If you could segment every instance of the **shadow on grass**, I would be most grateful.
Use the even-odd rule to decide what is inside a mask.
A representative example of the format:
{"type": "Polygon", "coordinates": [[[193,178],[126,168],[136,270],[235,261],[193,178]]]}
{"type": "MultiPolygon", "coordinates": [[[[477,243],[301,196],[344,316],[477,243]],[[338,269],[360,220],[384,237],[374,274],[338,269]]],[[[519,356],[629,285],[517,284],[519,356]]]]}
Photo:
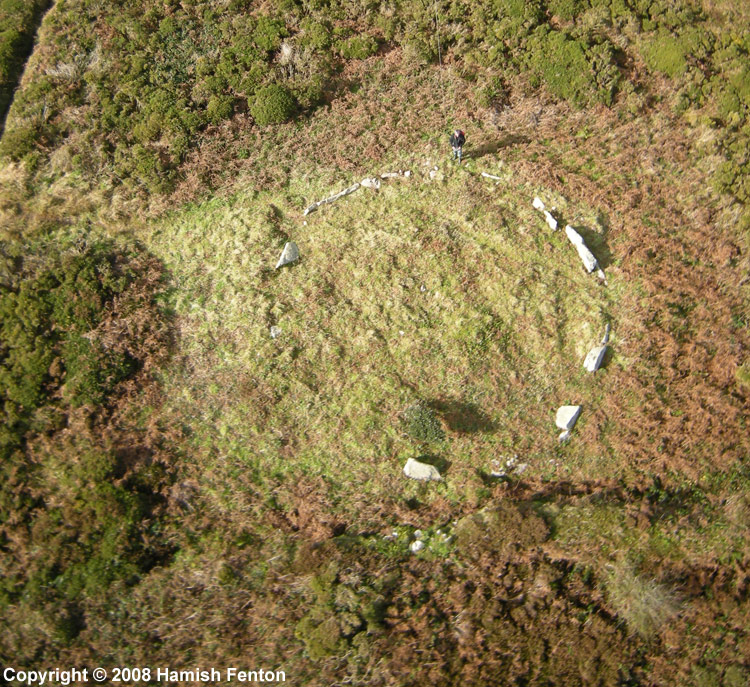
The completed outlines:
{"type": "Polygon", "coordinates": [[[416,457],[415,460],[419,461],[419,462],[434,466],[443,478],[453,463],[442,456],[434,454],[424,454],[416,457]]]}
{"type": "Polygon", "coordinates": [[[451,431],[463,434],[482,433],[492,432],[496,429],[496,425],[489,416],[480,409],[476,404],[451,399],[429,401],[428,405],[442,418],[451,431]]]}
{"type": "Polygon", "coordinates": [[[581,235],[584,241],[596,258],[599,265],[602,269],[606,269],[612,262],[612,253],[608,245],[606,238],[606,228],[604,233],[599,233],[587,227],[572,225],[575,230],[581,235]]]}
{"type": "Polygon", "coordinates": [[[488,155],[494,154],[504,148],[519,144],[529,143],[530,139],[525,136],[514,134],[513,133],[496,140],[483,143],[475,148],[469,148],[464,158],[469,158],[478,159],[488,155]]]}

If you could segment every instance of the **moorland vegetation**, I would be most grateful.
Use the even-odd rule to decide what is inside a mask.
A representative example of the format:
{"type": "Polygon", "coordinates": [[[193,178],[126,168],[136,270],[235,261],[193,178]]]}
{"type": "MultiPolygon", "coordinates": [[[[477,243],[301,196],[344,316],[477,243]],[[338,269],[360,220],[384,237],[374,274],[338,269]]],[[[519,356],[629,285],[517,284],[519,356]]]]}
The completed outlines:
{"type": "Polygon", "coordinates": [[[0,98],[10,105],[0,145],[0,390],[3,419],[0,441],[0,656],[10,665],[266,666],[304,685],[605,684],[740,687],[750,678],[749,411],[750,77],[748,10],[729,0],[496,0],[492,2],[328,0],[64,0],[30,3],[2,0],[0,4],[0,98]],[[551,231],[530,204],[536,194],[582,234],[607,274],[606,286],[585,273],[563,233],[551,231]],[[302,208],[369,175],[402,169],[413,171],[304,217],[302,208]],[[570,402],[584,407],[570,442],[558,444],[553,410],[570,402]],[[444,477],[440,483],[411,483],[400,471],[409,457],[433,463],[444,477]],[[611,352],[596,375],[582,370],[583,356],[611,324],[611,352]],[[450,165],[447,136],[458,125],[468,134],[465,165],[450,165]],[[301,261],[278,271],[272,265],[289,239],[300,246],[301,261]],[[424,548],[411,552],[417,529],[424,548]]]}

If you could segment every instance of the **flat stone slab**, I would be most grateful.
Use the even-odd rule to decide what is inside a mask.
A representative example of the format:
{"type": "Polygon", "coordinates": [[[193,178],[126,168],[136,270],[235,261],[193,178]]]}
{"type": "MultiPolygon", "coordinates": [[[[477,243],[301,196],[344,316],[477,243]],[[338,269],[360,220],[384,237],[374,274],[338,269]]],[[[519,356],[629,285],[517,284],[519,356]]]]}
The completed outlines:
{"type": "Polygon", "coordinates": [[[370,188],[374,190],[379,190],[381,186],[381,180],[375,177],[368,177],[363,179],[362,179],[360,183],[361,187],[366,188],[370,188]]]}
{"type": "Polygon", "coordinates": [[[598,370],[602,363],[608,347],[606,344],[592,348],[588,353],[584,361],[584,368],[590,372],[594,372],[598,370]]]}
{"type": "Polygon", "coordinates": [[[406,476],[412,479],[424,481],[440,481],[442,478],[439,472],[434,466],[409,458],[404,466],[403,471],[406,476]]]}
{"type": "Polygon", "coordinates": [[[580,404],[575,406],[563,406],[558,409],[555,421],[558,428],[568,431],[573,428],[581,412],[581,408],[580,404]]]}
{"type": "Polygon", "coordinates": [[[300,257],[297,245],[293,242],[287,242],[277,263],[275,269],[294,262],[300,257]]]}
{"type": "Polygon", "coordinates": [[[553,230],[557,230],[558,226],[557,220],[553,217],[551,213],[545,210],[543,211],[545,220],[549,227],[553,230]]]}
{"type": "Polygon", "coordinates": [[[595,257],[588,248],[580,234],[573,229],[569,224],[565,228],[565,232],[569,239],[576,249],[583,263],[586,270],[590,273],[598,268],[598,263],[595,257]]]}
{"type": "Polygon", "coordinates": [[[534,208],[538,210],[543,212],[545,209],[545,205],[541,199],[537,197],[534,197],[532,204],[534,208]]]}

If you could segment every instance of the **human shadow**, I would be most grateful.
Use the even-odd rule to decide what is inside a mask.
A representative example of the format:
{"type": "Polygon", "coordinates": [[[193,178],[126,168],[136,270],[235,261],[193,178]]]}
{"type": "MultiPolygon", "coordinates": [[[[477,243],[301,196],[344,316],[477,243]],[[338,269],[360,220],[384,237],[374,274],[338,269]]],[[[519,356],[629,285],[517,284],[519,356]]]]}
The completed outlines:
{"type": "Polygon", "coordinates": [[[451,431],[463,434],[484,433],[493,431],[497,426],[492,419],[475,404],[452,399],[434,399],[427,404],[439,415],[451,431]]]}
{"type": "Polygon", "coordinates": [[[496,140],[485,142],[475,147],[469,147],[467,152],[463,157],[478,159],[487,155],[491,155],[496,153],[501,149],[515,145],[528,143],[530,139],[526,136],[515,134],[510,134],[496,140]]]}

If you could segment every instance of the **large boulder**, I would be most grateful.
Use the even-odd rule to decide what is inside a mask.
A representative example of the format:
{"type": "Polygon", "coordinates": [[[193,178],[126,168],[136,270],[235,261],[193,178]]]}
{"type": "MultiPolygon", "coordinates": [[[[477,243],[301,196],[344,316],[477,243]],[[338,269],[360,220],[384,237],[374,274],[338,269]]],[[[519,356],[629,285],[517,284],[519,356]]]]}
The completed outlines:
{"type": "Polygon", "coordinates": [[[437,469],[433,466],[429,464],[423,463],[412,458],[409,458],[404,466],[403,471],[406,476],[412,479],[424,481],[440,481],[442,478],[437,469]]]}

